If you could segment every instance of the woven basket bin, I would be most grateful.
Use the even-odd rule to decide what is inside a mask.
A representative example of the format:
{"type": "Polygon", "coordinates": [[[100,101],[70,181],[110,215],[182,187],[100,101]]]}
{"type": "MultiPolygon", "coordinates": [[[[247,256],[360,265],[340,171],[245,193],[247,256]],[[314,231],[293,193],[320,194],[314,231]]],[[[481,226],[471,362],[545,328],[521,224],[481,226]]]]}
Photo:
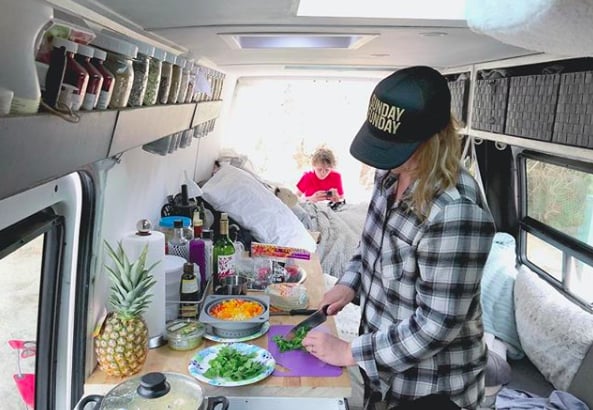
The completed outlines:
{"type": "Polygon", "coordinates": [[[510,80],[509,94],[506,118],[505,134],[547,141],[551,141],[560,80],[560,74],[549,74],[547,75],[533,75],[513,77],[510,80]]]}
{"type": "Polygon", "coordinates": [[[467,106],[469,83],[470,82],[466,79],[463,80],[449,81],[448,84],[451,94],[451,111],[455,118],[461,122],[465,123],[467,119],[467,106]]]}
{"type": "Polygon", "coordinates": [[[475,92],[473,103],[472,128],[480,130],[489,131],[502,134],[504,130],[506,107],[508,95],[508,88],[509,78],[500,78],[498,79],[485,79],[476,81],[475,92]]]}
{"type": "Polygon", "coordinates": [[[552,139],[554,142],[562,144],[593,148],[593,71],[579,72],[562,74],[560,80],[559,93],[552,139]]]}

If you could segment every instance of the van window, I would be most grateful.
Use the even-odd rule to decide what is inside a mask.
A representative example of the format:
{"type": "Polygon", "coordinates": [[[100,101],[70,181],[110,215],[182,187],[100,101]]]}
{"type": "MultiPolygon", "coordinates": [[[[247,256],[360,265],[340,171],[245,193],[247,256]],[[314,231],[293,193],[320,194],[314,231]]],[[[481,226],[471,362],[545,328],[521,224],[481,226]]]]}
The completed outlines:
{"type": "Polygon", "coordinates": [[[524,199],[521,218],[523,253],[528,265],[536,270],[565,292],[590,308],[593,306],[593,170],[590,164],[533,153],[521,153],[519,157],[523,193],[520,197],[524,199]]]}

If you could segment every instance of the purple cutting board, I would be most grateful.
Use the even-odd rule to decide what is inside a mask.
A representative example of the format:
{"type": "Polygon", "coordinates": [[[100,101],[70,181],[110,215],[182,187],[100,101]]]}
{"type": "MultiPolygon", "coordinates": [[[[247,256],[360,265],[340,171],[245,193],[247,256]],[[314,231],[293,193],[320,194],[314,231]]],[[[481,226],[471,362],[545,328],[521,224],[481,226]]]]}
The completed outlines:
{"type": "Polygon", "coordinates": [[[282,377],[297,377],[301,376],[318,377],[339,377],[342,373],[342,368],[325,363],[307,352],[299,350],[281,353],[273,339],[276,335],[285,336],[293,326],[289,325],[272,325],[268,332],[268,350],[272,355],[278,364],[288,370],[286,371],[281,371],[277,369],[273,372],[273,376],[282,377]]]}

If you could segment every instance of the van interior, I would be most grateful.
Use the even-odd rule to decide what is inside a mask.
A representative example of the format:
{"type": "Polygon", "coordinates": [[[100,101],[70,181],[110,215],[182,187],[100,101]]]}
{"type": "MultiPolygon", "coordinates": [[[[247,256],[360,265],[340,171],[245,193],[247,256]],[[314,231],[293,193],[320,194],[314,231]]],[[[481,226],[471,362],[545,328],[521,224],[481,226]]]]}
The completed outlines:
{"type": "MultiPolygon", "coordinates": [[[[504,408],[499,400],[510,391],[544,400],[567,396],[584,409],[593,406],[593,212],[593,2],[573,0],[485,0],[417,1],[261,0],[171,0],[0,0],[0,47],[5,57],[0,67],[0,383],[2,408],[73,409],[85,394],[106,394],[125,378],[103,378],[93,342],[110,306],[110,258],[104,243],[114,244],[145,226],[156,231],[172,230],[162,219],[175,214],[182,196],[205,201],[204,228],[217,231],[222,212],[231,218],[231,239],[246,252],[253,242],[307,250],[316,256],[327,287],[340,276],[359,242],[375,171],[349,155],[350,143],[364,121],[371,91],[381,79],[402,68],[417,65],[432,66],[447,78],[463,147],[462,162],[480,183],[498,231],[483,273],[481,293],[486,345],[497,357],[489,366],[483,408],[504,408]],[[320,145],[333,150],[343,179],[346,202],[335,207],[295,200],[296,184],[301,174],[311,168],[310,156],[320,145]],[[95,95],[85,86],[67,85],[68,43],[78,44],[77,58],[90,49],[116,68],[110,103],[101,109],[102,82],[95,95]],[[150,103],[150,62],[158,63],[160,76],[150,103]],[[170,89],[161,101],[164,77],[173,83],[178,69],[177,98],[170,89]],[[62,64],[56,94],[52,94],[56,64],[62,64]],[[140,64],[145,64],[147,81],[138,86],[140,64]],[[130,83],[123,104],[118,93],[124,81],[130,83]],[[142,98],[134,104],[136,87],[143,87],[142,98]],[[82,92],[93,96],[88,108],[82,92]]],[[[351,395],[312,394],[288,386],[278,388],[263,401],[248,389],[226,387],[225,395],[252,397],[232,404],[230,408],[272,408],[291,396],[290,405],[332,409],[327,399],[339,399],[338,408],[358,408],[351,395]]],[[[357,337],[359,310],[353,303],[334,319],[339,337],[348,340],[357,337]]],[[[155,359],[166,347],[155,346],[147,353],[155,359]]],[[[163,361],[162,371],[172,371],[163,361]]]]}

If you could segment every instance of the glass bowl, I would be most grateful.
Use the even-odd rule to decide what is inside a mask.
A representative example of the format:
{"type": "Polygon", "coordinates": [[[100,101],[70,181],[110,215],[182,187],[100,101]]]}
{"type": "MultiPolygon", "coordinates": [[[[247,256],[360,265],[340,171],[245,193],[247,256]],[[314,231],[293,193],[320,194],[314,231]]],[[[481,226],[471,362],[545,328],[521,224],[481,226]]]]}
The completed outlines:
{"type": "Polygon", "coordinates": [[[304,285],[297,283],[289,283],[285,282],[283,283],[276,283],[268,285],[265,290],[265,294],[269,296],[270,300],[270,305],[279,309],[283,310],[302,309],[307,307],[309,300],[306,288],[304,285]]]}

